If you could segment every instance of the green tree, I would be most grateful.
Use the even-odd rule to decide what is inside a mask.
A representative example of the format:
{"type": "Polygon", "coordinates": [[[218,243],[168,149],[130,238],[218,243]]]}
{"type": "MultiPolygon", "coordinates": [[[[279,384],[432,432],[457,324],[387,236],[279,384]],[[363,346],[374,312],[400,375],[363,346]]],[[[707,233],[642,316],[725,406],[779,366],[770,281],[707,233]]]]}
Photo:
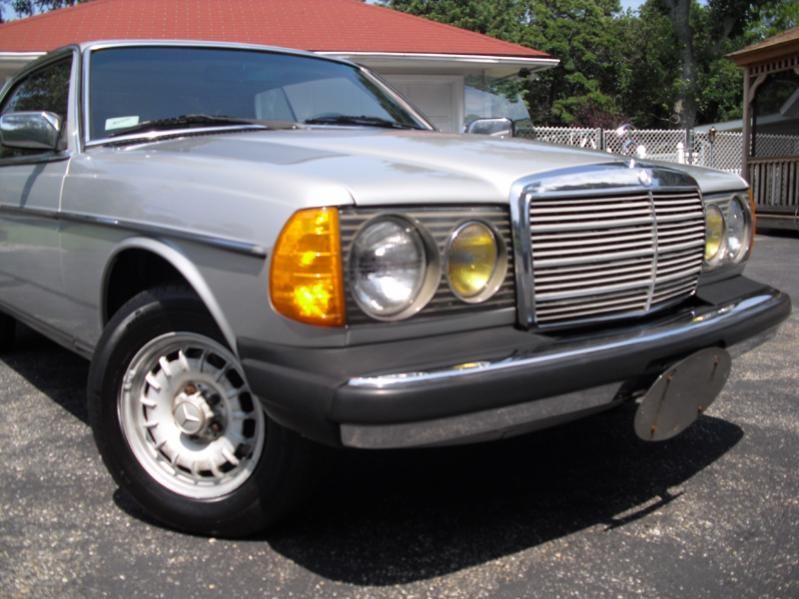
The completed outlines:
{"type": "Polygon", "coordinates": [[[4,17],[14,13],[22,17],[30,16],[44,12],[73,5],[87,0],[0,0],[0,23],[4,21],[4,17]],[[9,8],[11,12],[7,12],[9,8]]]}
{"type": "Polygon", "coordinates": [[[643,5],[636,16],[629,12],[621,18],[621,37],[625,51],[623,59],[622,76],[619,81],[619,89],[621,109],[638,128],[674,128],[674,104],[678,92],[677,85],[679,70],[678,54],[674,51],[676,44],[670,18],[657,6],[650,2],[643,5]]]}
{"type": "Polygon", "coordinates": [[[484,34],[515,43],[522,43],[524,32],[523,12],[525,4],[518,0],[383,0],[382,3],[394,9],[484,34]]]}
{"type": "Polygon", "coordinates": [[[677,97],[674,106],[675,117],[681,128],[691,128],[696,124],[697,108],[696,98],[698,89],[696,58],[694,48],[694,29],[691,17],[694,0],[659,0],[666,8],[670,17],[678,55],[679,75],[676,83],[677,97]]]}
{"type": "Polygon", "coordinates": [[[779,0],[766,3],[758,9],[747,30],[747,34],[752,41],[759,41],[799,25],[799,3],[779,0]]]}
{"type": "Polygon", "coordinates": [[[568,125],[601,126],[623,119],[619,83],[624,76],[624,49],[622,43],[620,21],[620,5],[618,0],[526,0],[525,5],[525,36],[521,39],[525,45],[543,50],[560,59],[559,67],[544,72],[531,84],[528,97],[535,120],[568,125]]]}
{"type": "Polygon", "coordinates": [[[737,46],[758,42],[786,30],[799,25],[799,3],[793,1],[779,0],[709,0],[707,4],[712,25],[712,32],[716,40],[731,40],[737,46]]]}
{"type": "Polygon", "coordinates": [[[621,75],[623,53],[616,16],[620,14],[619,0],[386,0],[386,4],[392,8],[461,27],[547,52],[561,60],[560,66],[542,73],[527,85],[527,99],[534,122],[546,122],[552,124],[577,124],[591,126],[621,119],[617,81],[621,75]]]}
{"type": "Polygon", "coordinates": [[[725,55],[796,25],[799,20],[799,4],[777,0],[709,0],[707,4],[684,0],[647,0],[627,31],[635,68],[631,76],[633,80],[624,94],[626,110],[635,115],[638,126],[657,126],[657,122],[689,127],[699,124],[740,118],[742,105],[742,73],[725,55]],[[660,96],[660,102],[653,96],[653,88],[660,96]]]}
{"type": "Polygon", "coordinates": [[[690,127],[698,124],[741,117],[741,71],[724,56],[731,52],[799,24],[799,3],[782,0],[671,0],[647,0],[637,13],[620,11],[618,0],[383,0],[390,7],[458,26],[548,52],[562,61],[559,67],[541,73],[527,88],[527,98],[534,121],[541,123],[605,126],[630,118],[638,127],[690,127]]]}

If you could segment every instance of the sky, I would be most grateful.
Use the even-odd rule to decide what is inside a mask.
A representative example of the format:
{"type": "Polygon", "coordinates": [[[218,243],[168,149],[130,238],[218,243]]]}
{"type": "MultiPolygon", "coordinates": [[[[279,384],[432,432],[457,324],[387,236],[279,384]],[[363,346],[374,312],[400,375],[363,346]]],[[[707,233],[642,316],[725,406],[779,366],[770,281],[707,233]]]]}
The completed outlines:
{"type": "Polygon", "coordinates": [[[643,3],[643,0],[621,0],[621,4],[623,9],[629,9],[627,8],[636,9],[643,3]]]}

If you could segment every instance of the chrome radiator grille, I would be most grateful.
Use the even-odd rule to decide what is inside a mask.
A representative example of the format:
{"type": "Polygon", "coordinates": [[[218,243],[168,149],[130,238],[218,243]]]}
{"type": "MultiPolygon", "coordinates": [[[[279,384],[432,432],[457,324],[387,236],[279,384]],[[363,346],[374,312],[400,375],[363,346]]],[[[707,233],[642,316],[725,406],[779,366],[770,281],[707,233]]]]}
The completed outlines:
{"type": "Polygon", "coordinates": [[[637,191],[618,194],[574,197],[568,194],[544,195],[531,198],[529,207],[535,322],[540,325],[570,324],[581,321],[642,314],[662,305],[687,297],[695,291],[702,265],[704,246],[704,214],[700,194],[694,189],[674,191],[637,191]]]}

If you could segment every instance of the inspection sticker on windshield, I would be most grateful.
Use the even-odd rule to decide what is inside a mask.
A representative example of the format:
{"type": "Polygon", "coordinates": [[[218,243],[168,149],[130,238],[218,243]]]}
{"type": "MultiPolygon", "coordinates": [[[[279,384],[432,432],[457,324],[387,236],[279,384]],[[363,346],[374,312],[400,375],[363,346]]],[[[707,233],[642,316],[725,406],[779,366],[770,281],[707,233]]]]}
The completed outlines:
{"type": "Polygon", "coordinates": [[[105,130],[107,131],[124,128],[131,127],[139,124],[139,116],[125,116],[121,117],[117,117],[106,119],[105,124],[105,130]]]}

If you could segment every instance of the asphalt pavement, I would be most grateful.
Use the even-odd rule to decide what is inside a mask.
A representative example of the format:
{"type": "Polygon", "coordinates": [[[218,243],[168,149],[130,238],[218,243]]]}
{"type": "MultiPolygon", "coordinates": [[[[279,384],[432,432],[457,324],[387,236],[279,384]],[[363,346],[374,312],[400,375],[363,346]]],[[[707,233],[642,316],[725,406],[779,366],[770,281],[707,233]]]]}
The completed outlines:
{"type": "MultiPolygon", "coordinates": [[[[773,341],[735,361],[728,385],[706,415],[676,440],[651,445],[635,439],[631,410],[619,410],[573,424],[503,442],[459,448],[406,452],[336,452],[314,497],[294,518],[270,533],[239,542],[178,534],[151,522],[115,484],[102,465],[88,429],[83,394],[89,364],[28,330],[22,330],[16,348],[0,359],[0,597],[312,597],[606,597],[632,596],[663,597],[799,597],[799,323],[795,311],[773,341]]],[[[799,297],[799,235],[760,236],[747,274],[799,297]]]]}

